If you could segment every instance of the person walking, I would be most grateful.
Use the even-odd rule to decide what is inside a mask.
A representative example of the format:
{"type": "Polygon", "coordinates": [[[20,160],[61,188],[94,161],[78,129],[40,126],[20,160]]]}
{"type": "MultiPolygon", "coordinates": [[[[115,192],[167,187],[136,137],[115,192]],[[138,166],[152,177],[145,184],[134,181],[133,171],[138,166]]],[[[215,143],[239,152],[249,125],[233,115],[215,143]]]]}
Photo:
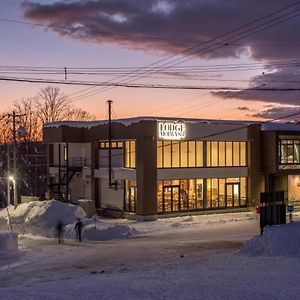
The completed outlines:
{"type": "Polygon", "coordinates": [[[81,235],[82,233],[83,223],[82,223],[80,218],[78,218],[76,223],[75,225],[76,237],[76,241],[81,242],[82,240],[81,235]]]}
{"type": "Polygon", "coordinates": [[[59,244],[63,243],[63,236],[64,226],[62,222],[62,221],[59,220],[56,226],[56,230],[58,241],[59,244]]]}

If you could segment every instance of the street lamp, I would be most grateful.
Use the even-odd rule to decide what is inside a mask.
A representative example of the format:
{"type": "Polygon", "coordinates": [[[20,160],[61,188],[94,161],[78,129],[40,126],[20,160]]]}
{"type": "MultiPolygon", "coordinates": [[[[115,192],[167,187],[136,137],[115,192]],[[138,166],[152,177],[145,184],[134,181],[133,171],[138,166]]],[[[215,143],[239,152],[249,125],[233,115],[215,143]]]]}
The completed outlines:
{"type": "Polygon", "coordinates": [[[18,203],[17,202],[17,196],[16,185],[16,181],[14,177],[13,176],[9,176],[8,179],[13,182],[14,199],[14,209],[16,209],[18,203]]]}

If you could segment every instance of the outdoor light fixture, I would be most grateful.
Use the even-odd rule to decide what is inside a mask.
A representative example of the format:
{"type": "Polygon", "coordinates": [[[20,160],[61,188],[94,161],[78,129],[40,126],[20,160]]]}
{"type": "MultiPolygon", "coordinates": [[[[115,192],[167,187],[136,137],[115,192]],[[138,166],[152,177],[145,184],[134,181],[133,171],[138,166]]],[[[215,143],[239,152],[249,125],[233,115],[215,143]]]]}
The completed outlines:
{"type": "Polygon", "coordinates": [[[9,180],[14,182],[14,177],[13,176],[9,176],[8,178],[9,180]]]}

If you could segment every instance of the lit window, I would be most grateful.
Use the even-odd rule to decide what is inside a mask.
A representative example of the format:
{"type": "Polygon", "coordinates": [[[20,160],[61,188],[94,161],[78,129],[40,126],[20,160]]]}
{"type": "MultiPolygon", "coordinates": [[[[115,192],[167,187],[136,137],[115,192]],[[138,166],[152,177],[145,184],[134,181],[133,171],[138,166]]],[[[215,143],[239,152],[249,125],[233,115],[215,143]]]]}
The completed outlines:
{"type": "Polygon", "coordinates": [[[64,161],[67,161],[68,159],[68,147],[66,146],[64,146],[64,161]]]}

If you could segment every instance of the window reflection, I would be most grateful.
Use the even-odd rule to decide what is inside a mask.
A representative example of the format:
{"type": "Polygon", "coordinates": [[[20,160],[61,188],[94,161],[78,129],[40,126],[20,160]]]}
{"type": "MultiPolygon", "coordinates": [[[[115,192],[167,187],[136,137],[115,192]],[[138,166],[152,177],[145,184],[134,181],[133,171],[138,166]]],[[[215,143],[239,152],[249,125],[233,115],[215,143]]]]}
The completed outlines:
{"type": "Polygon", "coordinates": [[[125,180],[125,201],[124,210],[128,212],[136,212],[136,181],[134,180],[125,180]]]}
{"type": "Polygon", "coordinates": [[[300,164],[300,140],[286,139],[287,140],[283,139],[279,141],[279,158],[280,164],[289,164],[291,165],[296,164],[300,164]]]}
{"type": "MultiPolygon", "coordinates": [[[[204,144],[203,141],[157,141],[157,168],[200,167],[204,167],[203,156],[204,155],[203,148],[204,144]]],[[[246,166],[246,142],[230,142],[208,141],[205,143],[206,147],[206,167],[217,167],[246,166]]],[[[298,161],[300,157],[300,144],[298,144],[296,152],[298,161]]]]}
{"type": "Polygon", "coordinates": [[[159,213],[169,213],[178,211],[179,212],[208,209],[227,208],[237,207],[246,205],[247,193],[247,179],[243,177],[241,178],[217,178],[199,179],[177,180],[165,180],[157,182],[157,205],[159,213]],[[206,192],[204,195],[204,189],[206,192]]]}

